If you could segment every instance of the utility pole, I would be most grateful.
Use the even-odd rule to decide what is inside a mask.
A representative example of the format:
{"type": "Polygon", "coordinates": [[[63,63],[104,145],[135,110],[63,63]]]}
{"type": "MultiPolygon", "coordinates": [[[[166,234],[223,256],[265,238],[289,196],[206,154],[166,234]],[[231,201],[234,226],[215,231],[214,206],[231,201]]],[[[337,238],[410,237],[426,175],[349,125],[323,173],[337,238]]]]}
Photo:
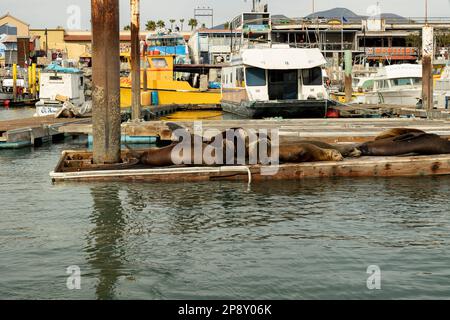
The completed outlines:
{"type": "Polygon", "coordinates": [[[140,64],[140,35],[139,37],[140,29],[140,0],[130,0],[131,12],[131,67],[132,89],[132,104],[131,108],[132,114],[132,121],[138,121],[141,117],[141,98],[140,93],[141,89],[140,64]]]}
{"type": "Polygon", "coordinates": [[[93,79],[93,160],[95,164],[108,164],[119,163],[121,159],[121,126],[120,103],[120,48],[119,35],[120,31],[119,20],[119,0],[91,0],[92,41],[93,79]]]}

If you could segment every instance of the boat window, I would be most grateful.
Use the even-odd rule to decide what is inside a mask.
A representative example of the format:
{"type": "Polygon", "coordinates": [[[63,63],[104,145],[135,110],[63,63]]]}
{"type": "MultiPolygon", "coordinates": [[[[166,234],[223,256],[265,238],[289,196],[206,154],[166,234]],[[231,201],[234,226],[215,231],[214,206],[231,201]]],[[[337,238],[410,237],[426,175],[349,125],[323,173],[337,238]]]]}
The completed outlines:
{"type": "Polygon", "coordinates": [[[422,79],[420,78],[414,78],[412,79],[413,81],[413,85],[421,85],[422,83],[422,79]]]}
{"type": "Polygon", "coordinates": [[[168,65],[166,59],[162,58],[154,58],[152,59],[152,63],[155,69],[156,68],[164,68],[168,67],[168,65]]]}
{"type": "Polygon", "coordinates": [[[303,84],[306,85],[314,86],[323,85],[322,70],[320,67],[316,67],[316,68],[302,70],[303,80],[303,84]]]}
{"type": "Polygon", "coordinates": [[[247,85],[250,86],[266,86],[266,73],[264,69],[256,68],[248,68],[246,69],[246,73],[247,85]]]}
{"type": "Polygon", "coordinates": [[[393,85],[396,86],[408,86],[412,84],[412,82],[411,78],[400,78],[396,79],[393,79],[393,85]]]}
{"type": "Polygon", "coordinates": [[[373,90],[374,86],[374,81],[372,80],[368,80],[364,82],[362,86],[363,89],[369,90],[373,90]]]}
{"type": "Polygon", "coordinates": [[[61,81],[62,79],[62,77],[60,76],[50,76],[49,79],[53,81],[61,81]]]}

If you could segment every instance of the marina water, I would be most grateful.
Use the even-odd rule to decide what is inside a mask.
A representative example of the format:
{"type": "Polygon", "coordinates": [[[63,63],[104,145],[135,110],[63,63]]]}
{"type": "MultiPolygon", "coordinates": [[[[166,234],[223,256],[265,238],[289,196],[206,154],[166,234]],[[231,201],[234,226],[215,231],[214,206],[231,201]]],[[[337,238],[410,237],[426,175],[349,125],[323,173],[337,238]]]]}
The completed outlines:
{"type": "MultiPolygon", "coordinates": [[[[256,183],[249,187],[241,182],[176,183],[75,183],[53,185],[49,177],[63,149],[84,149],[82,144],[70,140],[60,144],[0,152],[0,299],[94,299],[359,299],[450,298],[450,177],[331,179],[313,179],[294,182],[278,182],[256,183]],[[367,284],[369,266],[378,266],[381,271],[381,289],[370,290],[367,284]],[[81,290],[69,290],[67,269],[76,265],[81,272],[81,290]]],[[[28,111],[0,110],[0,120],[28,115],[28,111]]]]}

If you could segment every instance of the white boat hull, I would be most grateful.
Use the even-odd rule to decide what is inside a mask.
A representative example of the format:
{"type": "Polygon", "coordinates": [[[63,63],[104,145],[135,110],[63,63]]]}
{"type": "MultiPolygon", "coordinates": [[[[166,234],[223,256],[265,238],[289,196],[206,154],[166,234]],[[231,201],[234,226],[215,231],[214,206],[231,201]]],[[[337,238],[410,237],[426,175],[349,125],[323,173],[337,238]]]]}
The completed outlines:
{"type": "Polygon", "coordinates": [[[420,99],[421,99],[422,91],[421,89],[403,89],[401,90],[391,90],[372,92],[365,94],[365,99],[367,104],[388,104],[395,105],[416,106],[420,99]]]}

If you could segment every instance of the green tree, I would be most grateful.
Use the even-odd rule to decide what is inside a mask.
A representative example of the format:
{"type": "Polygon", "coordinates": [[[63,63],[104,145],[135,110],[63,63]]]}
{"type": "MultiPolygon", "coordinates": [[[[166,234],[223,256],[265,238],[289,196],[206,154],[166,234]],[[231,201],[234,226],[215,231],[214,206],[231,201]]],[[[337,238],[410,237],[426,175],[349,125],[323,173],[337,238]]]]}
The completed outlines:
{"type": "Polygon", "coordinates": [[[169,20],[171,24],[171,29],[173,32],[174,28],[174,23],[177,21],[175,19],[171,19],[169,20]]]}
{"type": "Polygon", "coordinates": [[[148,21],[147,20],[146,27],[146,31],[155,31],[157,26],[156,22],[152,20],[148,21]]]}
{"type": "Polygon", "coordinates": [[[231,22],[225,22],[224,25],[224,29],[226,30],[230,29],[231,24],[229,23],[231,22]]]}
{"type": "Polygon", "coordinates": [[[126,31],[130,31],[131,29],[130,25],[125,25],[127,26],[124,26],[123,30],[126,31]]]}
{"type": "Polygon", "coordinates": [[[197,20],[192,18],[192,19],[189,20],[188,25],[191,27],[191,31],[193,31],[195,27],[196,28],[198,26],[198,22],[197,20]]]}
{"type": "Polygon", "coordinates": [[[183,30],[185,19],[180,19],[179,22],[180,20],[181,27],[181,31],[183,31],[183,30]]]}
{"type": "Polygon", "coordinates": [[[165,22],[162,20],[160,20],[156,22],[156,26],[161,29],[165,27],[165,22]]]}

